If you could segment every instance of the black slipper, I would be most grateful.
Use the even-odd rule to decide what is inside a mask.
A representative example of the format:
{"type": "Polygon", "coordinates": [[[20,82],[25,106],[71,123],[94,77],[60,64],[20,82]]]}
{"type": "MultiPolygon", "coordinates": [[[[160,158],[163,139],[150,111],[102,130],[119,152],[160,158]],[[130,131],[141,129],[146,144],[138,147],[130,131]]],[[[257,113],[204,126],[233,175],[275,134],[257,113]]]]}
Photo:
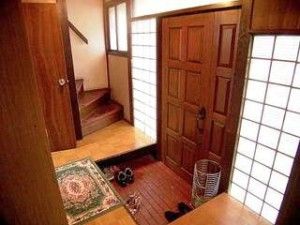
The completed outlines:
{"type": "Polygon", "coordinates": [[[192,208],[188,206],[188,205],[183,202],[180,202],[177,206],[179,211],[184,214],[188,213],[188,212],[192,211],[192,208]]]}
{"type": "Polygon", "coordinates": [[[133,183],[134,181],[134,174],[133,170],[128,167],[124,170],[124,172],[126,176],[126,182],[129,183],[133,183]]]}
{"type": "Polygon", "coordinates": [[[183,215],[182,213],[178,212],[166,211],[165,214],[165,218],[166,218],[168,222],[172,222],[174,221],[183,215]]]}
{"type": "Polygon", "coordinates": [[[127,178],[126,174],[122,171],[119,171],[117,175],[117,179],[116,179],[119,185],[123,187],[125,187],[127,184],[127,178]]]}

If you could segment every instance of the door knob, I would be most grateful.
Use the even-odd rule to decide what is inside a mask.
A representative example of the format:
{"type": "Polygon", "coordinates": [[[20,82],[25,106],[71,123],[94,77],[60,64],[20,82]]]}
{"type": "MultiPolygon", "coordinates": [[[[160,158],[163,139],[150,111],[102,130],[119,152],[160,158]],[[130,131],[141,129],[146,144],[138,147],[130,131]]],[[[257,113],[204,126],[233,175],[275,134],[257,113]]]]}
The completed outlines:
{"type": "Polygon", "coordinates": [[[197,117],[197,127],[199,131],[203,131],[204,127],[204,121],[206,117],[206,109],[203,107],[201,107],[198,112],[197,117]]]}
{"type": "Polygon", "coordinates": [[[62,78],[58,80],[59,85],[62,86],[66,85],[68,82],[68,80],[66,80],[63,78],[62,78]]]}

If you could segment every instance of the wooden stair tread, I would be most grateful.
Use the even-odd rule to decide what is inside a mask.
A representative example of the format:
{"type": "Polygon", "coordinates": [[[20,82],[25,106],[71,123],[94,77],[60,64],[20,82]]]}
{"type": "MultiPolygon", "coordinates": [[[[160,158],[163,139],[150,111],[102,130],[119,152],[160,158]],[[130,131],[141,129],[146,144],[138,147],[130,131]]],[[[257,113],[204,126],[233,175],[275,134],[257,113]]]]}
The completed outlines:
{"type": "Polygon", "coordinates": [[[106,97],[104,96],[109,95],[110,91],[109,88],[105,88],[103,89],[98,89],[87,91],[85,91],[83,95],[79,98],[79,108],[81,109],[88,106],[89,105],[97,101],[103,97],[106,97]]]}
{"type": "Polygon", "coordinates": [[[98,107],[85,118],[82,120],[82,124],[86,124],[95,122],[97,120],[102,119],[112,114],[120,112],[123,109],[122,106],[117,103],[113,102],[109,102],[108,104],[102,105],[101,105],[98,107]]]}
{"type": "Polygon", "coordinates": [[[92,133],[96,131],[104,128],[115,122],[116,122],[123,118],[123,107],[119,104],[112,101],[110,101],[105,104],[100,105],[91,112],[84,117],[81,122],[83,135],[86,135],[92,133]]]}

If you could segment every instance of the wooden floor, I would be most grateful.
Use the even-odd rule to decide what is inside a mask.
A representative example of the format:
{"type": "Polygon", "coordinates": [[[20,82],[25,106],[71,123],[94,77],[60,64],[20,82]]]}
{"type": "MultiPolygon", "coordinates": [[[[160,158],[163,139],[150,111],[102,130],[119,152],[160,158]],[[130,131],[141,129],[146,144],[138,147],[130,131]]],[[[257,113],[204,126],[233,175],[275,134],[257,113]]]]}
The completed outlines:
{"type": "Polygon", "coordinates": [[[160,225],[167,224],[167,220],[164,217],[164,212],[168,210],[177,210],[177,204],[182,201],[188,204],[190,203],[191,193],[191,185],[189,184],[178,176],[161,162],[155,160],[149,156],[145,156],[145,157],[137,159],[121,164],[120,168],[128,166],[134,170],[136,179],[134,183],[129,185],[126,187],[121,187],[115,182],[113,182],[115,188],[124,200],[129,194],[136,192],[141,196],[142,202],[141,210],[136,216],[137,222],[141,225],[160,225]]]}
{"type": "Polygon", "coordinates": [[[119,121],[101,130],[86,136],[82,140],[77,142],[77,148],[52,153],[52,157],[55,167],[65,164],[69,162],[77,160],[88,157],[95,161],[98,161],[116,156],[133,151],[140,148],[153,144],[154,144],[154,141],[140,131],[124,121],[119,121]]]}

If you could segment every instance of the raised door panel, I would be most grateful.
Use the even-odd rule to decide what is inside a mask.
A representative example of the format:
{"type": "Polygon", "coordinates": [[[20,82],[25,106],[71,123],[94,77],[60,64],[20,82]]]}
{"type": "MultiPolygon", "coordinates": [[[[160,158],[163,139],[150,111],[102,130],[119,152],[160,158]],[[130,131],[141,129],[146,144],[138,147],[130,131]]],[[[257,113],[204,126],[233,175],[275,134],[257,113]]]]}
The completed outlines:
{"type": "Polygon", "coordinates": [[[171,103],[168,103],[168,107],[167,124],[167,128],[171,130],[176,133],[179,133],[180,114],[180,110],[179,106],[176,105],[171,103]]]}
{"type": "Polygon", "coordinates": [[[182,42],[182,28],[178,27],[180,28],[170,28],[169,31],[169,59],[176,60],[181,60],[182,56],[181,46],[182,42]]]}
{"type": "Polygon", "coordinates": [[[194,168],[194,166],[196,159],[196,155],[197,147],[194,145],[192,145],[183,141],[182,152],[182,167],[185,171],[187,173],[191,176],[192,176],[194,168]]]}
{"type": "Polygon", "coordinates": [[[177,165],[181,165],[181,161],[182,157],[181,152],[181,145],[177,137],[171,136],[172,135],[167,135],[167,150],[166,154],[169,160],[173,161],[171,162],[177,165]]]}
{"type": "Polygon", "coordinates": [[[220,40],[219,47],[218,62],[218,66],[227,67],[231,68],[233,63],[234,51],[235,40],[236,34],[236,29],[237,25],[235,24],[231,25],[221,25],[220,28],[220,37],[219,42],[220,40]]]}
{"type": "Polygon", "coordinates": [[[179,99],[179,90],[180,92],[179,85],[181,73],[181,71],[177,69],[171,68],[170,67],[168,74],[168,96],[179,99]]]}
{"type": "Polygon", "coordinates": [[[213,108],[214,106],[214,112],[224,115],[227,115],[228,109],[228,105],[230,93],[231,81],[230,79],[219,76],[216,76],[215,87],[215,96],[214,103],[213,108]]]}
{"type": "Polygon", "coordinates": [[[200,63],[203,62],[205,40],[204,39],[204,27],[202,26],[190,26],[192,27],[187,27],[187,61],[192,62],[200,63]]]}
{"type": "Polygon", "coordinates": [[[184,107],[183,118],[183,129],[182,136],[187,139],[193,142],[193,143],[197,143],[198,141],[197,120],[197,111],[193,110],[188,107],[184,107]]]}
{"type": "Polygon", "coordinates": [[[184,102],[192,105],[196,105],[198,106],[201,102],[202,98],[203,98],[201,90],[203,90],[203,80],[201,74],[187,71],[189,72],[186,72],[184,90],[184,102]]]}
{"type": "Polygon", "coordinates": [[[225,128],[224,124],[219,122],[213,121],[212,124],[210,140],[211,154],[212,152],[214,156],[210,156],[215,160],[219,162],[224,153],[223,150],[223,144],[224,140],[225,128]]]}

